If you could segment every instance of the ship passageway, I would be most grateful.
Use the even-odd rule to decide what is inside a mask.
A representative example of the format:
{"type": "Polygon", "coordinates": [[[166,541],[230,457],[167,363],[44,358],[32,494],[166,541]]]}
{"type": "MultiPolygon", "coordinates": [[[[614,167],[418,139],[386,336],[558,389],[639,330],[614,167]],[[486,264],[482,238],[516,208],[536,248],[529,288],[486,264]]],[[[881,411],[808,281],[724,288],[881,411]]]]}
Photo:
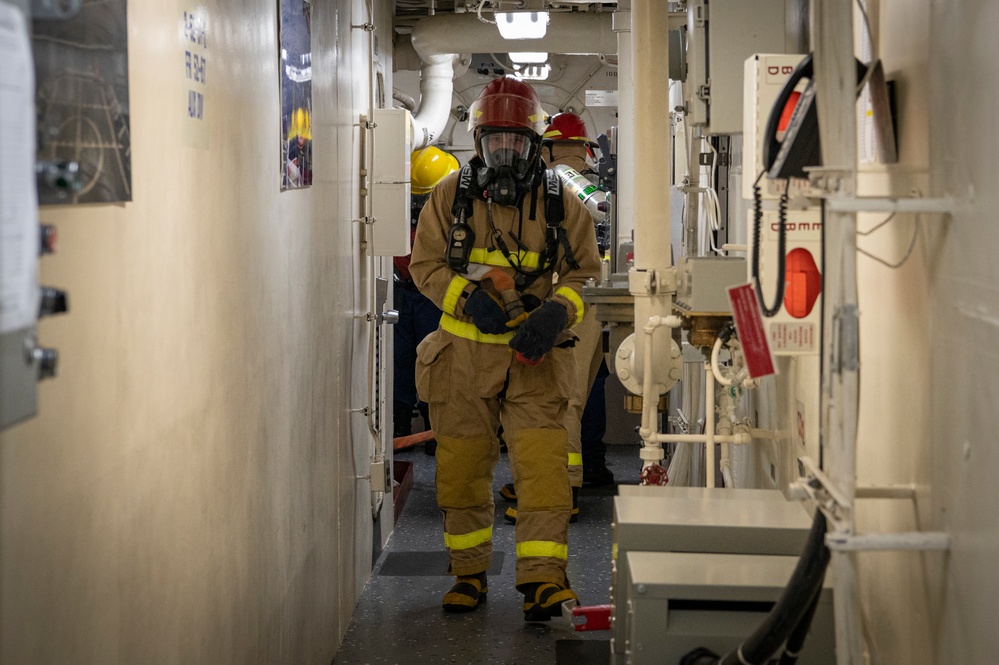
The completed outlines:
{"type": "MultiPolygon", "coordinates": [[[[372,575],[362,594],[351,623],[334,660],[334,665],[408,665],[452,663],[463,665],[603,665],[610,662],[609,631],[576,631],[566,621],[554,620],[546,624],[523,621],[522,597],[514,587],[515,550],[514,526],[503,520],[503,513],[511,504],[500,498],[499,489],[511,479],[506,453],[502,455],[494,476],[495,508],[493,564],[488,574],[488,603],[467,614],[446,614],[440,601],[454,580],[446,574],[447,557],[443,544],[442,519],[436,503],[434,486],[435,460],[420,447],[396,453],[396,459],[413,463],[413,484],[386,548],[376,557],[372,575]]],[[[610,603],[613,498],[618,490],[612,486],[580,489],[578,522],[570,525],[568,577],[584,606],[610,603]]],[[[638,445],[607,445],[607,462],[619,484],[638,484],[638,445]]]]}

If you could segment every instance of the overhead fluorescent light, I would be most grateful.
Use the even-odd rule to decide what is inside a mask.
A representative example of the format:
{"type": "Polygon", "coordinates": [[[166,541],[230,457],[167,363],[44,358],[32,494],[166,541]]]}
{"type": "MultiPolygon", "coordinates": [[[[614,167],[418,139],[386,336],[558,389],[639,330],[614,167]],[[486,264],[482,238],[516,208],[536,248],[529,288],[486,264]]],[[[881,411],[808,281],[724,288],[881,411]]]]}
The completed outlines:
{"type": "Polygon", "coordinates": [[[550,65],[546,64],[539,65],[535,64],[523,66],[515,75],[517,77],[524,80],[546,80],[550,73],[550,65]]]}
{"type": "Polygon", "coordinates": [[[517,63],[545,63],[548,59],[548,52],[509,52],[509,56],[512,62],[517,63]]]}
{"type": "Polygon", "coordinates": [[[494,15],[497,26],[503,38],[508,40],[531,39],[539,39],[545,36],[549,19],[549,12],[498,12],[494,15]]]}

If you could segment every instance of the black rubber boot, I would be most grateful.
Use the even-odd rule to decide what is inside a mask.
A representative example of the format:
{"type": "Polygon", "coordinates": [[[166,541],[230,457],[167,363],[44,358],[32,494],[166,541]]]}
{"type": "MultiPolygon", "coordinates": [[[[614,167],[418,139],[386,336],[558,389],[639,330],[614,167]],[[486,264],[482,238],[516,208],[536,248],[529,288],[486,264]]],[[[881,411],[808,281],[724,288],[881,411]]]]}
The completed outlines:
{"type": "Polygon", "coordinates": [[[525,621],[532,622],[546,622],[553,618],[561,616],[562,612],[562,604],[567,601],[574,601],[578,604],[579,600],[577,596],[568,586],[554,583],[532,583],[518,586],[518,590],[524,594],[524,601],[523,608],[525,621]]]}
{"type": "Polygon", "coordinates": [[[467,576],[457,576],[456,582],[443,598],[443,610],[451,613],[460,613],[473,611],[480,603],[486,603],[488,589],[487,584],[486,573],[482,572],[475,575],[467,576]]]}
{"type": "Polygon", "coordinates": [[[502,498],[507,501],[512,502],[517,502],[517,497],[515,487],[513,483],[509,483],[503,485],[499,493],[502,498]]]}

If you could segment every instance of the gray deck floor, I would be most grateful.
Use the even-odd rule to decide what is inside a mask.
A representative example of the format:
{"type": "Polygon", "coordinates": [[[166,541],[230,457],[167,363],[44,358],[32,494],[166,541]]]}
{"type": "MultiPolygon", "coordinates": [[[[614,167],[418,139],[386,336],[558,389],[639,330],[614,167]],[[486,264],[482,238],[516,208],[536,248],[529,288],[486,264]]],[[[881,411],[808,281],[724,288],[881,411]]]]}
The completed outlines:
{"type": "MultiPolygon", "coordinates": [[[[489,576],[488,603],[471,613],[454,615],[443,613],[440,599],[454,581],[447,575],[441,521],[434,494],[434,460],[419,447],[396,453],[396,459],[414,462],[414,484],[388,546],[379,556],[333,664],[337,665],[408,665],[452,663],[463,665],[564,665],[593,665],[609,663],[609,634],[605,631],[577,632],[565,621],[553,621],[548,624],[528,624],[523,621],[522,597],[514,588],[514,527],[501,518],[508,504],[496,494],[496,520],[494,530],[494,564],[489,576]]],[[[580,496],[580,521],[570,526],[568,575],[584,606],[610,603],[612,498],[616,491],[612,488],[583,489],[580,496]]],[[[637,445],[608,446],[607,462],[619,483],[637,484],[640,465],[637,445]]],[[[511,479],[505,454],[496,469],[495,490],[511,479]]]]}

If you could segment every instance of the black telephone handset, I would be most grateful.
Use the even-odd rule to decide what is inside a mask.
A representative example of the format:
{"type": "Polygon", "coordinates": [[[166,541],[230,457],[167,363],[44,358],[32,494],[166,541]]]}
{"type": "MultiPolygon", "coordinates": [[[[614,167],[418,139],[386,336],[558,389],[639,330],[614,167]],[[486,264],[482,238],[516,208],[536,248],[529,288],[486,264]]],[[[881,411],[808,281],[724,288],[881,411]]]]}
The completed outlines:
{"type": "Polygon", "coordinates": [[[810,53],[797,66],[790,75],[773,106],[764,132],[763,153],[763,166],[769,178],[805,177],[804,166],[814,166],[821,163],[821,158],[816,110],[814,104],[813,59],[810,53]],[[794,108],[790,121],[782,141],[777,138],[779,124],[785,108],[801,79],[809,79],[806,87],[794,108]]]}
{"type": "MultiPolygon", "coordinates": [[[[821,148],[815,99],[816,89],[813,74],[813,58],[810,53],[798,65],[788,78],[770,113],[764,134],[763,149],[763,166],[769,179],[808,178],[804,168],[822,165],[821,148]],[[783,139],[778,141],[777,135],[781,117],[792,94],[802,79],[809,80],[794,108],[783,139]]],[[[857,59],[857,95],[866,81],[869,68],[857,59]]]]}

